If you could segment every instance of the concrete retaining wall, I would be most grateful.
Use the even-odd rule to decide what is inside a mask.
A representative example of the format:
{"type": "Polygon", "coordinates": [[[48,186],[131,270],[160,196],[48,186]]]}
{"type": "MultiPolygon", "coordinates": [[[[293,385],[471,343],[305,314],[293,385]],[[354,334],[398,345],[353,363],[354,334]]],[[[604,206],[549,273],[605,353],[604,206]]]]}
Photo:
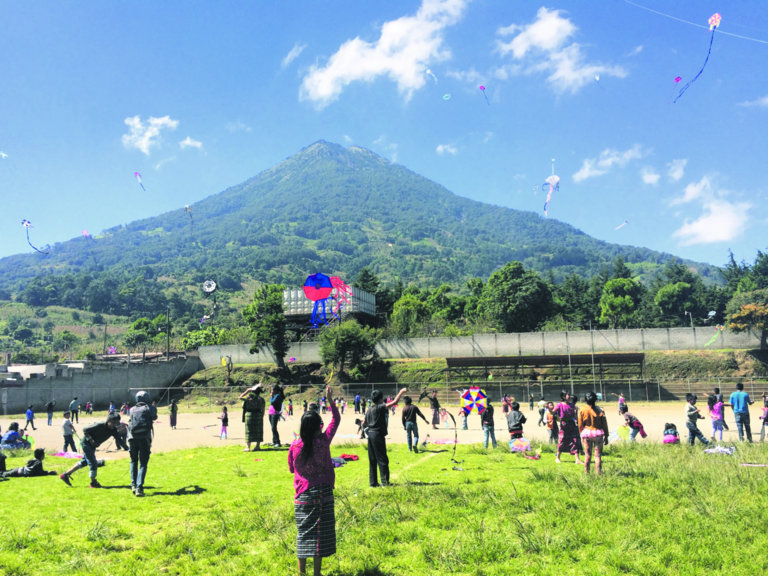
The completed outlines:
{"type": "MultiPolygon", "coordinates": [[[[92,401],[97,409],[105,409],[111,400],[119,405],[127,401],[133,404],[135,401],[129,389],[146,388],[163,388],[175,381],[180,381],[192,375],[200,369],[198,357],[192,355],[186,359],[177,357],[169,362],[107,366],[85,362],[82,369],[66,370],[62,376],[51,375],[51,370],[12,383],[23,385],[20,387],[0,388],[0,407],[3,415],[24,413],[28,405],[33,405],[37,416],[44,418],[44,405],[51,400],[57,400],[56,412],[65,409],[73,398],[77,397],[83,407],[88,400],[92,401]]],[[[16,367],[10,366],[8,372],[13,372],[16,367]]]]}
{"type": "MultiPolygon", "coordinates": [[[[640,352],[653,350],[754,349],[760,347],[760,334],[755,332],[734,333],[727,331],[720,332],[712,344],[705,346],[717,332],[714,327],[686,328],[523,333],[481,334],[469,337],[384,340],[378,344],[377,351],[380,357],[385,359],[442,357],[446,358],[543,355],[575,354],[595,352],[640,352]]],[[[250,354],[248,345],[202,347],[198,350],[202,368],[220,365],[222,357],[231,356],[233,364],[273,363],[275,360],[270,349],[264,348],[257,354],[250,354]]],[[[297,363],[321,362],[318,342],[293,343],[286,358],[296,358],[297,363]]]]}

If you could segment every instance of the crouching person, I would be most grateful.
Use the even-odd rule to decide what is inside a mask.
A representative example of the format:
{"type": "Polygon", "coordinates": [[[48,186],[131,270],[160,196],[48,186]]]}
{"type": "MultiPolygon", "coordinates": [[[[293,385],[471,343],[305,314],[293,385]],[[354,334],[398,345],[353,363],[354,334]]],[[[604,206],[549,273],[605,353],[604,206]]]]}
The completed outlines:
{"type": "Polygon", "coordinates": [[[76,463],[71,469],[61,475],[60,479],[70,486],[72,486],[70,476],[80,468],[89,467],[90,484],[90,488],[102,488],[97,479],[97,475],[98,463],[95,452],[98,447],[109,439],[113,439],[119,443],[119,436],[117,430],[120,420],[120,415],[116,413],[110,413],[107,418],[106,422],[99,423],[88,426],[83,429],[83,437],[81,443],[83,458],[76,463]]]}
{"type": "Polygon", "coordinates": [[[130,419],[128,427],[128,437],[130,457],[130,467],[131,487],[135,496],[140,497],[145,496],[143,491],[150,456],[153,431],[153,424],[157,417],[157,408],[150,404],[150,396],[146,391],[141,391],[136,394],[136,405],[130,409],[130,419]]]}
{"type": "MultiPolygon", "coordinates": [[[[16,468],[0,473],[0,477],[5,478],[38,477],[42,476],[55,475],[56,471],[45,471],[42,463],[45,457],[45,452],[43,448],[39,448],[34,451],[34,459],[27,461],[26,466],[16,468]]],[[[4,456],[3,459],[3,469],[4,467],[4,456]]]]}

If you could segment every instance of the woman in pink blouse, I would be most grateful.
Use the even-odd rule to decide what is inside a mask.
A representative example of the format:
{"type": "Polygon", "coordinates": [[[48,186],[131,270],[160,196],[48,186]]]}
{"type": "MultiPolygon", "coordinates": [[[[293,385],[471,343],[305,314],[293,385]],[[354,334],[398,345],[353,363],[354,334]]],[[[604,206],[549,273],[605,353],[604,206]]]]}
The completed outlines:
{"type": "MultiPolygon", "coordinates": [[[[294,473],[295,507],[295,515],[298,532],[297,537],[297,555],[300,574],[306,574],[306,558],[314,558],[314,575],[320,576],[321,572],[322,558],[336,554],[335,516],[333,491],[335,483],[335,474],[330,452],[330,444],[340,424],[340,415],[335,402],[328,402],[333,417],[327,430],[323,431],[323,420],[315,411],[308,411],[302,416],[300,428],[300,437],[294,441],[289,450],[288,461],[290,471],[294,473]]],[[[332,391],[330,385],[326,390],[325,398],[332,398],[332,391]]]]}

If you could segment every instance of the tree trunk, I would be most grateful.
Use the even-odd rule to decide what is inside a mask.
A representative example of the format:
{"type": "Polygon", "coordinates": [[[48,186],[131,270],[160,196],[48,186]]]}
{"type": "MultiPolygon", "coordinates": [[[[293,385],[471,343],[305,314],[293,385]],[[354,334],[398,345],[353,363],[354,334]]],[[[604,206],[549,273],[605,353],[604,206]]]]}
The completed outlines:
{"type": "Polygon", "coordinates": [[[768,329],[762,329],[761,334],[761,350],[764,350],[768,349],[768,329]]]}
{"type": "Polygon", "coordinates": [[[280,369],[285,369],[284,356],[277,355],[276,358],[277,363],[277,367],[280,369]]]}

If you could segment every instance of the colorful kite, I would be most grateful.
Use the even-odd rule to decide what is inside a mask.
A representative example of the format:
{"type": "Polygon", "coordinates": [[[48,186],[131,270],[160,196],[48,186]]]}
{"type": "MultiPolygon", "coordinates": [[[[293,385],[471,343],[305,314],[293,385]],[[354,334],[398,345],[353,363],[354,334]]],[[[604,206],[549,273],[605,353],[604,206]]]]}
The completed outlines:
{"type": "Polygon", "coordinates": [[[448,100],[452,97],[451,96],[450,94],[445,94],[443,97],[443,99],[447,101],[448,100]]]}
{"type": "Polygon", "coordinates": [[[724,331],[724,325],[718,325],[717,324],[716,329],[714,336],[710,339],[710,341],[705,344],[705,347],[715,342],[715,341],[718,337],[720,333],[720,332],[724,331]]]}
{"type": "Polygon", "coordinates": [[[529,440],[524,438],[518,438],[510,440],[509,445],[511,452],[523,452],[530,451],[531,449],[529,440]]]}
{"type": "Polygon", "coordinates": [[[289,363],[294,363],[296,362],[296,358],[290,358],[289,361],[289,363]]]}
{"type": "Polygon", "coordinates": [[[678,76],[674,78],[674,82],[673,89],[668,100],[668,104],[670,103],[672,95],[673,95],[675,90],[682,79],[682,77],[678,76]]]}
{"type": "Polygon", "coordinates": [[[83,230],[82,232],[82,236],[87,239],[85,240],[92,238],[92,236],[86,231],[88,230],[83,230]]]}
{"type": "Polygon", "coordinates": [[[468,415],[472,413],[482,414],[485,410],[487,406],[487,396],[485,392],[478,387],[473,387],[463,392],[461,398],[461,407],[464,413],[468,415]]]}
{"type": "Polygon", "coordinates": [[[315,273],[306,278],[303,288],[306,297],[315,303],[310,321],[314,328],[318,328],[321,319],[324,324],[327,324],[325,305],[334,288],[330,278],[322,273],[315,273]],[[319,311],[322,306],[322,318],[319,311]]]}
{"type": "Polygon", "coordinates": [[[620,426],[609,435],[609,442],[625,441],[629,439],[630,430],[629,426],[620,426]]]}
{"type": "Polygon", "coordinates": [[[615,228],[617,230],[624,226],[628,224],[628,222],[626,219],[622,224],[615,228]]]}
{"type": "Polygon", "coordinates": [[[32,245],[29,236],[29,229],[34,227],[29,220],[24,219],[21,224],[25,227],[27,240],[29,245],[35,250],[40,253],[46,255],[48,254],[48,252],[44,252],[32,245]]]}
{"type": "Polygon", "coordinates": [[[677,97],[673,103],[676,103],[682,96],[691,84],[696,81],[701,74],[702,74],[710,56],[715,32],[721,21],[721,15],[716,13],[709,18],[710,30],[712,31],[708,53],[704,63],[697,75],[681,89],[677,97]]]}
{"type": "Polygon", "coordinates": [[[146,189],[145,189],[141,180],[141,174],[137,172],[135,172],[134,175],[138,181],[138,182],[144,191],[146,192],[146,189]]]}
{"type": "Polygon", "coordinates": [[[435,82],[436,85],[438,81],[436,77],[431,70],[428,69],[426,72],[428,74],[432,76],[435,82]]]}
{"type": "Polygon", "coordinates": [[[549,189],[546,201],[544,205],[544,210],[545,218],[548,214],[548,205],[551,200],[552,195],[553,191],[559,190],[559,176],[553,175],[548,177],[545,182],[542,186],[542,191],[548,184],[549,189]]]}
{"type": "Polygon", "coordinates": [[[330,278],[333,288],[336,290],[335,297],[337,303],[334,311],[333,309],[333,315],[338,316],[342,308],[342,303],[349,305],[350,302],[346,295],[354,296],[351,288],[342,280],[338,277],[332,277],[330,278]]]}
{"type": "Polygon", "coordinates": [[[110,346],[109,349],[108,353],[111,355],[117,354],[116,353],[116,347],[114,346],[110,346]]]}
{"type": "Polygon", "coordinates": [[[487,96],[485,92],[486,88],[485,87],[481,85],[479,88],[482,92],[485,98],[488,105],[490,105],[490,103],[487,98],[487,96]]]}

